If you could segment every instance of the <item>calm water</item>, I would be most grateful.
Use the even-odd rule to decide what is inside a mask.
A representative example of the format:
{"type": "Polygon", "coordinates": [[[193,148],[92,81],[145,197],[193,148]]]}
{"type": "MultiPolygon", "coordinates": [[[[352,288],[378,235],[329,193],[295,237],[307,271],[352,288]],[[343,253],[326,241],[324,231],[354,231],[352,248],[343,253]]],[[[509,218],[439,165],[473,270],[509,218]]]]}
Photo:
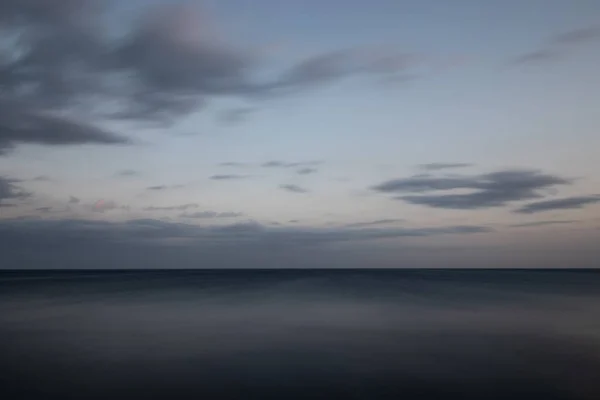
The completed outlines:
{"type": "Polygon", "coordinates": [[[355,271],[240,271],[0,272],[0,398],[78,398],[329,399],[600,399],[600,271],[355,271]]]}

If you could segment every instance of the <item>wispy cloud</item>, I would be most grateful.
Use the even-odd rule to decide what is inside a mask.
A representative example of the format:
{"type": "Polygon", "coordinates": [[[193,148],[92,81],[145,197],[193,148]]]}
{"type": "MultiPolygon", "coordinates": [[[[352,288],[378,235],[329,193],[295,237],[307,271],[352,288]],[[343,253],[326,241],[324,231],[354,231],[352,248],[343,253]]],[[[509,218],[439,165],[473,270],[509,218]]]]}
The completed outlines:
{"type": "Polygon", "coordinates": [[[246,107],[239,107],[241,108],[236,108],[224,111],[219,114],[218,119],[222,124],[228,125],[237,124],[243,121],[249,117],[255,110],[254,108],[246,107]]]}
{"type": "Polygon", "coordinates": [[[314,161],[292,162],[287,162],[276,160],[272,160],[262,164],[262,167],[269,168],[304,168],[313,167],[322,164],[322,161],[314,161]]]}
{"type": "Polygon", "coordinates": [[[189,213],[184,213],[179,216],[183,218],[196,219],[209,219],[230,218],[235,218],[243,216],[243,213],[231,212],[226,212],[204,211],[199,212],[189,213]]]}
{"type": "Polygon", "coordinates": [[[228,174],[218,174],[210,177],[211,180],[235,180],[246,179],[250,176],[246,175],[228,174]]]}
{"type": "Polygon", "coordinates": [[[126,170],[117,171],[115,174],[116,176],[121,177],[126,177],[139,176],[141,173],[138,171],[131,169],[124,169],[126,170]]]}
{"type": "Polygon", "coordinates": [[[309,191],[308,190],[304,188],[294,184],[282,184],[284,185],[280,185],[280,188],[286,191],[294,193],[306,193],[309,191]]]}
{"type": "Polygon", "coordinates": [[[439,163],[434,163],[420,164],[418,167],[421,169],[428,171],[437,171],[447,169],[453,169],[464,168],[472,166],[474,164],[466,163],[443,163],[437,162],[439,163]]]}
{"type": "Polygon", "coordinates": [[[147,211],[184,211],[189,209],[198,208],[199,206],[198,204],[194,203],[187,203],[189,204],[185,204],[174,206],[158,207],[154,206],[146,207],[142,210],[147,211]]]}
{"type": "Polygon", "coordinates": [[[570,184],[573,180],[530,170],[505,170],[481,175],[467,175],[452,177],[438,177],[406,178],[387,181],[373,187],[373,190],[384,193],[418,193],[469,189],[474,192],[463,194],[456,194],[452,193],[424,195],[403,195],[396,198],[412,204],[438,208],[471,210],[486,208],[504,206],[512,202],[543,197],[539,190],[570,184]]]}
{"type": "Polygon", "coordinates": [[[543,64],[559,60],[568,54],[576,46],[586,43],[600,40],[600,26],[589,26],[562,33],[548,40],[543,46],[538,49],[522,54],[515,58],[514,63],[519,64],[543,64]]]}
{"type": "Polygon", "coordinates": [[[354,223],[345,225],[345,227],[350,228],[358,228],[374,226],[381,225],[391,224],[400,222],[404,222],[406,220],[400,219],[380,219],[382,220],[378,220],[363,222],[354,223]]]}
{"type": "Polygon", "coordinates": [[[315,173],[319,171],[315,168],[303,168],[296,171],[298,175],[307,175],[315,173]]]}
{"type": "Polygon", "coordinates": [[[185,187],[185,185],[178,184],[176,185],[159,185],[147,187],[147,190],[152,191],[162,191],[172,189],[179,189],[185,187]]]}
{"type": "Polygon", "coordinates": [[[600,195],[587,196],[571,197],[530,203],[514,211],[514,212],[527,214],[558,210],[579,209],[592,204],[600,203],[600,195]]]}
{"type": "Polygon", "coordinates": [[[543,221],[524,223],[509,225],[511,227],[516,228],[520,228],[535,227],[551,225],[557,225],[572,224],[577,222],[579,221],[573,220],[551,220],[547,221],[543,221]]]}
{"type": "Polygon", "coordinates": [[[97,212],[104,213],[104,212],[113,210],[118,208],[118,207],[117,203],[111,200],[105,200],[101,199],[96,202],[92,207],[92,211],[97,212]]]}

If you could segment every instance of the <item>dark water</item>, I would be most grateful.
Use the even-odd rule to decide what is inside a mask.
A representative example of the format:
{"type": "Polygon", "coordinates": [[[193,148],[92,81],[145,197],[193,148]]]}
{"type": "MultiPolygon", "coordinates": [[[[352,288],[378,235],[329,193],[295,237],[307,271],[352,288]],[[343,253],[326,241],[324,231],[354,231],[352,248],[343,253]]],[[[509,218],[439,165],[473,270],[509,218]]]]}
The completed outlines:
{"type": "Polygon", "coordinates": [[[73,399],[157,398],[238,399],[600,399],[600,271],[351,271],[241,271],[0,272],[0,399],[52,398],[73,399]]]}

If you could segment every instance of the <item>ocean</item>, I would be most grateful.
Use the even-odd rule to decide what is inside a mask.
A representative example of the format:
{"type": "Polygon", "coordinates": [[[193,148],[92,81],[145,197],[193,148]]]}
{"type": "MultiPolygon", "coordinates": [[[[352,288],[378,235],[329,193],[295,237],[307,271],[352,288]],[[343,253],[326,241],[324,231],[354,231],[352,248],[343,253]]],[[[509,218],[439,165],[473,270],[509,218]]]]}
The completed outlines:
{"type": "Polygon", "coordinates": [[[178,399],[480,399],[600,399],[600,270],[283,270],[51,271],[0,271],[0,399],[178,399]]]}

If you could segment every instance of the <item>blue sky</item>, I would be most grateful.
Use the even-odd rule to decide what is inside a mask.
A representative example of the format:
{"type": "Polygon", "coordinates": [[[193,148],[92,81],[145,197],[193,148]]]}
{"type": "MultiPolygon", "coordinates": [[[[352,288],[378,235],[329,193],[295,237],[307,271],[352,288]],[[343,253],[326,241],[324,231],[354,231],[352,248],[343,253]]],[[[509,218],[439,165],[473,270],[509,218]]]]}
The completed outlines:
{"type": "MultiPolygon", "coordinates": [[[[324,232],[362,231],[368,239],[348,239],[368,265],[485,266],[486,254],[496,254],[499,266],[545,266],[551,258],[554,266],[593,266],[600,224],[599,125],[600,3],[596,1],[356,1],[208,1],[204,2],[138,1],[111,3],[105,10],[92,12],[99,34],[109,38],[123,71],[107,67],[94,82],[124,71],[144,83],[142,99],[119,92],[114,97],[128,107],[156,107],[122,121],[100,113],[115,104],[84,87],[93,112],[84,116],[72,104],[38,104],[15,89],[2,100],[34,112],[57,112],[127,140],[83,139],[78,130],[61,142],[16,128],[9,112],[0,123],[0,174],[7,183],[1,199],[7,234],[20,230],[23,219],[50,222],[88,220],[122,224],[143,219],[203,228],[252,225],[285,236],[300,231],[322,239],[324,232]],[[372,232],[465,226],[481,228],[479,232],[464,232],[371,238],[372,232]],[[174,99],[182,93],[195,99],[192,107],[179,107],[174,99]],[[450,260],[434,257],[429,249],[446,249],[450,260]],[[396,182],[399,189],[378,190],[385,182],[396,182]],[[506,249],[513,249],[515,260],[503,259],[506,249]],[[562,248],[560,260],[547,255],[562,248]],[[513,171],[510,179],[492,174],[513,171]],[[30,195],[14,196],[19,189],[30,195]],[[277,160],[280,166],[263,166],[277,160]]],[[[58,5],[52,23],[69,14],[84,20],[87,5],[85,0],[78,6],[58,5]]],[[[83,92],[77,76],[65,70],[60,95],[83,92]]],[[[56,51],[84,57],[58,37],[56,51]]],[[[339,242],[319,243],[318,250],[330,255],[339,242]]],[[[22,12],[18,2],[7,2],[5,14],[22,12]]],[[[340,259],[348,259],[351,249],[338,249],[340,259]]],[[[25,14],[33,30],[41,21],[25,14]]],[[[38,87],[48,84],[41,76],[38,87]]]]}

